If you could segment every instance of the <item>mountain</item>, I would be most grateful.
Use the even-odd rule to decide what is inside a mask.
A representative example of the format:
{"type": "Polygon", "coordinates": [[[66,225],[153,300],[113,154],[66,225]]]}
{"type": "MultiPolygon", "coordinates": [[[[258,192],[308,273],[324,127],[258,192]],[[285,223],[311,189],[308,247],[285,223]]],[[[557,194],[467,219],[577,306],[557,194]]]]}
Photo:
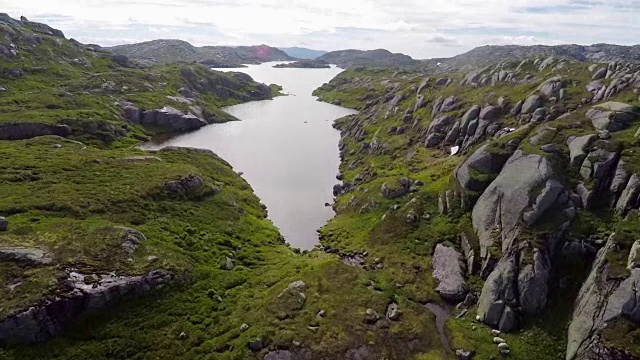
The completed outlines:
{"type": "Polygon", "coordinates": [[[410,56],[398,53],[392,53],[384,49],[379,49],[375,50],[344,50],[329,52],[316,59],[331,64],[335,64],[344,68],[352,66],[387,67],[404,67],[413,66],[420,63],[416,60],[412,59],[410,56]]]}
{"type": "Polygon", "coordinates": [[[180,40],[170,40],[160,39],[141,43],[121,45],[105,48],[106,50],[132,58],[154,64],[163,64],[180,62],[185,63],[198,62],[213,67],[239,67],[243,64],[253,64],[272,61],[286,61],[294,59],[282,51],[266,45],[250,46],[210,46],[196,47],[187,42],[180,40]]]}
{"type": "Polygon", "coordinates": [[[283,51],[288,55],[294,58],[302,59],[306,59],[310,60],[315,59],[327,53],[326,51],[309,49],[308,48],[292,47],[285,48],[278,48],[283,51]]]}
{"type": "MultiPolygon", "coordinates": [[[[506,357],[521,360],[552,359],[639,359],[640,301],[637,290],[640,277],[640,64],[634,47],[609,46],[579,47],[484,47],[456,59],[486,63],[482,70],[434,74],[411,69],[349,68],[314,92],[319,100],[357,109],[360,113],[340,119],[333,126],[341,131],[339,184],[334,187],[336,216],[321,230],[322,245],[334,253],[349,255],[354,247],[384,255],[384,269],[394,274],[396,299],[402,294],[419,303],[449,303],[455,307],[440,337],[456,351],[456,356],[434,355],[434,359],[489,359],[506,357]],[[417,293],[408,279],[414,276],[432,284],[433,293],[417,293]],[[517,53],[511,61],[503,59],[517,53]],[[549,57],[538,56],[546,50],[549,57]]],[[[374,273],[375,263],[364,267],[374,273]]]]}
{"type": "Polygon", "coordinates": [[[449,58],[441,58],[422,60],[421,62],[426,71],[466,71],[476,69],[503,61],[522,60],[535,57],[547,58],[551,56],[576,61],[640,61],[640,45],[626,46],[607,44],[595,44],[590,46],[580,45],[567,45],[547,46],[543,45],[523,46],[516,45],[494,46],[482,46],[460,55],[449,58]]]}

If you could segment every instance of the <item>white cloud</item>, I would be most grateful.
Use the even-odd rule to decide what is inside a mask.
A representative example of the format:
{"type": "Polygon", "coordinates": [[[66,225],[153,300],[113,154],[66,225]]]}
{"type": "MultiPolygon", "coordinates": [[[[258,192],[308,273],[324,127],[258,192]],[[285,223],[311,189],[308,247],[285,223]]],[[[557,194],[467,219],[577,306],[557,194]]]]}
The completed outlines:
{"type": "Polygon", "coordinates": [[[576,43],[588,44],[602,42],[630,44],[640,37],[640,24],[636,20],[639,0],[603,0],[599,1],[559,0],[474,0],[231,0],[3,0],[3,8],[15,17],[22,15],[38,20],[46,21],[78,40],[108,45],[161,38],[181,38],[199,45],[234,44],[240,45],[266,43],[276,46],[303,45],[330,50],[348,48],[387,48],[392,51],[403,52],[418,58],[450,56],[484,44],[543,44],[576,43]]]}

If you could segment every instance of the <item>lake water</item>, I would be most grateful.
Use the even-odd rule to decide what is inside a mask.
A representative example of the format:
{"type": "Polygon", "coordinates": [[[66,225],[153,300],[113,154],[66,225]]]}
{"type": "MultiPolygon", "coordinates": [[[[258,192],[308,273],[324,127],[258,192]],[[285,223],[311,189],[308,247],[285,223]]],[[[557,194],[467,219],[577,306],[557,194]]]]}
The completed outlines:
{"type": "Polygon", "coordinates": [[[222,71],[237,71],[247,73],[257,81],[269,84],[273,83],[281,85],[289,96],[278,97],[273,100],[257,101],[229,107],[224,110],[242,121],[213,124],[192,133],[179,136],[159,145],[150,145],[144,147],[155,149],[167,146],[183,146],[210,149],[227,161],[249,182],[268,210],[270,218],[279,229],[289,244],[299,249],[312,249],[318,242],[316,230],[335,214],[331,207],[325,207],[325,203],[333,203],[332,186],[338,182],[335,178],[339,168],[339,132],[331,127],[334,120],[356,112],[349,109],[317,101],[311,94],[317,88],[341,72],[340,68],[317,69],[273,68],[273,62],[236,69],[218,69],[222,71]]]}

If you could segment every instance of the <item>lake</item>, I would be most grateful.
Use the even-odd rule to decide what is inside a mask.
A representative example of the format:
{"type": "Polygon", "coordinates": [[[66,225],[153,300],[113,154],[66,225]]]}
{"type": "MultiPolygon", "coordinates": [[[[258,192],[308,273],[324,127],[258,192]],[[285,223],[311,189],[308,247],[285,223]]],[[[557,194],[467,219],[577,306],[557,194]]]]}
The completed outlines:
{"type": "Polygon", "coordinates": [[[339,147],[340,133],[331,127],[334,120],[356,112],[349,109],[317,101],[311,92],[341,72],[340,68],[321,69],[273,68],[280,61],[235,69],[215,69],[222,71],[235,71],[247,73],[258,82],[280,84],[288,95],[269,100],[251,102],[225,108],[225,111],[241,120],[222,124],[213,124],[191,133],[179,136],[161,144],[144,146],[145,148],[156,149],[167,146],[180,146],[210,149],[227,161],[249,182],[268,210],[269,217],[292,247],[303,249],[311,249],[319,242],[316,231],[335,215],[331,207],[326,207],[324,203],[333,203],[332,187],[338,182],[335,177],[339,169],[339,147]]]}

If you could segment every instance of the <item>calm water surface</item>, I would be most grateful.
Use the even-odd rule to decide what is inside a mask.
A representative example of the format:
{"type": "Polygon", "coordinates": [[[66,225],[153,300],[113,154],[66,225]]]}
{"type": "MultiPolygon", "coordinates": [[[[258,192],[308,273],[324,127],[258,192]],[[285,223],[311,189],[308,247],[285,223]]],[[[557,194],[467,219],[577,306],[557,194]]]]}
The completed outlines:
{"type": "Polygon", "coordinates": [[[334,215],[333,210],[323,204],[333,202],[332,191],[339,165],[339,132],[331,127],[334,120],[353,113],[350,109],[319,102],[311,95],[314,90],[341,72],[339,68],[323,69],[277,69],[272,67],[275,63],[266,63],[239,69],[219,69],[223,71],[240,71],[248,74],[257,81],[269,84],[274,83],[281,85],[289,96],[279,97],[273,100],[257,101],[229,107],[224,110],[243,121],[209,125],[195,132],[180,136],[158,145],[150,145],[145,147],[155,149],[167,146],[183,146],[210,149],[230,163],[251,185],[268,209],[269,217],[292,246],[303,249],[310,249],[318,242],[316,230],[334,215]]]}

